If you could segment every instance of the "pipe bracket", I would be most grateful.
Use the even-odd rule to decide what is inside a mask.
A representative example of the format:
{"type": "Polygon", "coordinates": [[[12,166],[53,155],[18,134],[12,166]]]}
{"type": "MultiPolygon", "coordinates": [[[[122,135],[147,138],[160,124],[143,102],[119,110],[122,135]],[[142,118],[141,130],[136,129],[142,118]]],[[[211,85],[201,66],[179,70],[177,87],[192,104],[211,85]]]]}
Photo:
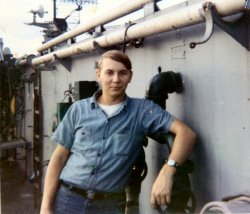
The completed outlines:
{"type": "Polygon", "coordinates": [[[195,48],[197,44],[202,44],[209,40],[213,32],[213,28],[214,24],[215,24],[227,33],[243,46],[249,51],[250,51],[250,0],[247,0],[246,3],[244,10],[241,17],[238,21],[234,22],[228,22],[224,20],[223,19],[218,13],[215,6],[210,2],[204,4],[204,11],[206,23],[206,28],[205,33],[201,41],[197,42],[191,42],[190,44],[190,48],[195,48]]]}
{"type": "Polygon", "coordinates": [[[66,70],[70,72],[71,71],[72,61],[71,57],[68,57],[60,58],[55,54],[54,53],[52,59],[48,62],[45,63],[45,66],[39,66],[40,70],[45,71],[51,71],[56,69],[55,63],[58,63],[62,65],[66,70]]]}
{"type": "Polygon", "coordinates": [[[69,72],[71,72],[72,64],[72,58],[70,57],[66,57],[61,59],[56,56],[55,55],[55,59],[69,72]]]}
{"type": "Polygon", "coordinates": [[[225,22],[219,15],[215,8],[212,9],[212,12],[214,23],[227,33],[238,42],[243,46],[249,51],[250,51],[250,1],[248,0],[246,2],[246,4],[244,10],[241,17],[238,21],[230,23],[231,22],[225,22]]]}
{"type": "Polygon", "coordinates": [[[152,2],[148,3],[143,6],[144,12],[144,17],[145,17],[154,13],[160,11],[160,9],[157,4],[157,2],[160,0],[153,0],[152,2]]]}
{"type": "Polygon", "coordinates": [[[213,31],[213,24],[212,9],[214,5],[210,2],[205,2],[203,6],[205,18],[206,23],[206,27],[205,32],[203,37],[200,41],[196,42],[191,42],[190,44],[190,48],[192,48],[192,49],[196,47],[196,45],[202,44],[208,41],[212,35],[213,31]]]}

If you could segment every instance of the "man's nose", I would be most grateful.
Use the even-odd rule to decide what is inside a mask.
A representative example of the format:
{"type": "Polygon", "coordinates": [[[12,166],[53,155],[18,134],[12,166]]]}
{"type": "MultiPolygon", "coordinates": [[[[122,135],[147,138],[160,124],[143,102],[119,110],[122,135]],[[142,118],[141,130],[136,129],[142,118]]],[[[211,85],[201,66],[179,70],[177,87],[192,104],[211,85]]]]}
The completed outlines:
{"type": "Polygon", "coordinates": [[[115,73],[113,77],[113,82],[120,82],[120,78],[119,74],[115,73]]]}

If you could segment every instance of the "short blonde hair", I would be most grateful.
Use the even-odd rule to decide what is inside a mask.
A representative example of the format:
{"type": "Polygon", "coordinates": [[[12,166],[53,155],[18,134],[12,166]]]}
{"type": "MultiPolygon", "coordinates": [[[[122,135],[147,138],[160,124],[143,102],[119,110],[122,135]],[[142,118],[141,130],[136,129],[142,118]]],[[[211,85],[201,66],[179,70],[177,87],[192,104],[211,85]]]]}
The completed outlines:
{"type": "Polygon", "coordinates": [[[128,56],[124,53],[120,51],[116,50],[110,50],[112,51],[108,51],[101,55],[101,56],[98,62],[98,69],[101,69],[102,67],[103,60],[104,58],[108,58],[123,64],[128,70],[131,70],[132,68],[132,64],[128,56]]]}

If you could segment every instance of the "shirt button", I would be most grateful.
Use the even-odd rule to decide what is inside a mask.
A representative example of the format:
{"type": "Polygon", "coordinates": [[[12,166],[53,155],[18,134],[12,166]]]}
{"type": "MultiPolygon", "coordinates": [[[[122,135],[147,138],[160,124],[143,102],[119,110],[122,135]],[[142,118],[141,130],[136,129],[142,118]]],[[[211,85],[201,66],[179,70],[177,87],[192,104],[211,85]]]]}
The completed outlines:
{"type": "Polygon", "coordinates": [[[102,156],[100,155],[102,154],[98,153],[98,157],[102,156]]]}
{"type": "Polygon", "coordinates": [[[103,141],[105,138],[105,136],[103,136],[103,141]]]}
{"type": "Polygon", "coordinates": [[[96,172],[91,172],[91,175],[94,175],[95,173],[96,172]]]}

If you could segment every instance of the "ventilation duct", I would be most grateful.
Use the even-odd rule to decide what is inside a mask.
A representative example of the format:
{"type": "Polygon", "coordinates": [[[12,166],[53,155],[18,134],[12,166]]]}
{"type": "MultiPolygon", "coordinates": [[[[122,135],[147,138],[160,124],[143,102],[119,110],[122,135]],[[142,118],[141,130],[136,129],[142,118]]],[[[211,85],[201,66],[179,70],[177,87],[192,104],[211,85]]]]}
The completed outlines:
{"type": "Polygon", "coordinates": [[[146,93],[146,99],[152,100],[153,101],[158,104],[163,108],[165,109],[166,107],[166,101],[168,98],[168,94],[171,93],[175,92],[180,93],[183,89],[183,83],[182,78],[180,73],[175,73],[172,71],[166,71],[168,72],[163,72],[156,75],[150,80],[149,86],[146,93]]]}

